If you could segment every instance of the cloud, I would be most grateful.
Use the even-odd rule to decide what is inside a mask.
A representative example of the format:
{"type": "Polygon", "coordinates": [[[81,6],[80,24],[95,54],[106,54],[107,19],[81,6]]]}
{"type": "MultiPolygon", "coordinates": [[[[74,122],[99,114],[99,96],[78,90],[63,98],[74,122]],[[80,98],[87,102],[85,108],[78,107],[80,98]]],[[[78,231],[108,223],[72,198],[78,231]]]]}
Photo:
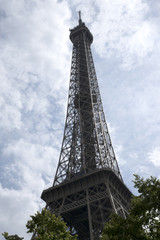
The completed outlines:
{"type": "Polygon", "coordinates": [[[159,42],[159,2],[151,5],[151,1],[133,0],[113,0],[89,1],[83,0],[68,1],[44,0],[34,0],[30,1],[24,0],[12,0],[8,1],[1,1],[0,8],[0,48],[1,52],[0,59],[0,78],[1,83],[0,92],[0,131],[1,135],[0,142],[0,165],[1,171],[0,180],[1,184],[0,209],[1,220],[0,225],[0,232],[16,233],[26,237],[25,224],[31,214],[46,204],[40,200],[41,191],[47,186],[51,186],[57,165],[62,139],[67,101],[67,97],[71,57],[71,44],[69,40],[69,29],[77,25],[78,16],[77,11],[82,10],[82,18],[94,36],[93,53],[105,111],[114,148],[120,168],[126,184],[133,189],[131,182],[133,173],[138,173],[143,176],[159,175],[159,146],[159,123],[160,109],[158,104],[160,94],[159,77],[160,79],[159,62],[160,47],[159,42]]]}
{"type": "Polygon", "coordinates": [[[21,112],[22,105],[21,100],[21,96],[19,92],[13,85],[10,81],[7,76],[8,75],[7,71],[3,65],[3,63],[0,67],[1,77],[2,78],[0,92],[0,110],[1,114],[0,119],[0,127],[4,127],[7,129],[15,128],[19,129],[22,127],[21,112]]]}
{"type": "Polygon", "coordinates": [[[38,2],[34,0],[31,5],[29,1],[23,1],[19,2],[15,1],[10,1],[10,4],[3,2],[0,10],[5,13],[5,17],[2,16],[1,31],[4,37],[0,37],[1,47],[2,45],[0,62],[1,70],[1,77],[3,80],[1,84],[1,104],[2,102],[1,111],[2,113],[1,124],[7,128],[9,127],[20,129],[23,125],[22,108],[31,112],[33,106],[37,108],[37,113],[41,107],[41,111],[45,110],[48,106],[46,95],[53,97],[55,93],[61,89],[60,95],[63,96],[63,90],[67,87],[66,80],[64,82],[64,75],[69,72],[69,64],[68,59],[70,58],[68,46],[66,43],[66,39],[68,39],[68,27],[67,22],[70,16],[70,12],[65,3],[58,3],[55,1],[47,1],[47,4],[43,1],[38,2]],[[51,9],[55,9],[54,8],[58,10],[51,15],[51,9]],[[34,89],[38,88],[38,94],[34,89]],[[62,14],[64,10],[66,14],[62,14]]]}
{"type": "Polygon", "coordinates": [[[122,62],[121,67],[125,69],[130,69],[142,63],[142,60],[147,56],[153,51],[153,46],[156,39],[156,31],[155,26],[147,17],[148,11],[149,13],[149,8],[146,2],[140,0],[128,1],[130,0],[118,2],[119,0],[113,2],[109,1],[105,1],[97,2],[97,7],[99,8],[99,12],[95,19],[98,20],[93,22],[92,27],[96,39],[95,48],[96,50],[102,57],[107,54],[108,58],[109,57],[113,56],[116,52],[116,56],[120,58],[122,62]]]}
{"type": "MultiPolygon", "coordinates": [[[[32,175],[33,173],[37,173],[37,174],[41,173],[43,175],[44,173],[47,177],[48,173],[50,175],[54,174],[52,173],[53,169],[49,166],[53,165],[55,168],[55,161],[59,154],[57,150],[46,145],[37,144],[30,142],[25,141],[24,139],[19,139],[21,140],[10,143],[6,148],[4,148],[3,154],[6,156],[11,156],[12,158],[16,163],[16,167],[15,171],[19,170],[18,171],[22,176],[24,178],[22,182],[26,182],[25,179],[26,176],[26,180],[29,175],[33,176],[32,175]],[[26,168],[30,169],[30,173],[28,176],[26,173],[26,168]],[[24,169],[24,170],[21,169],[25,168],[24,169]]],[[[33,182],[35,181],[31,181],[31,183],[33,182]]]]}
{"type": "Polygon", "coordinates": [[[22,0],[22,1],[11,0],[11,2],[1,1],[0,12],[0,25],[1,29],[0,38],[1,53],[0,60],[0,76],[1,80],[0,95],[0,130],[1,134],[0,143],[0,155],[1,159],[0,168],[2,169],[0,178],[1,184],[1,189],[0,205],[5,207],[0,209],[1,220],[0,227],[0,232],[8,231],[11,234],[19,234],[26,237],[25,232],[25,225],[31,214],[46,204],[40,200],[40,195],[45,187],[52,184],[57,164],[61,144],[64,119],[64,107],[66,109],[66,95],[68,88],[68,83],[70,67],[70,53],[71,51],[68,39],[70,23],[71,12],[66,3],[62,2],[48,0],[46,1],[39,1],[35,0],[31,1],[22,0]]]}
{"type": "MultiPolygon", "coordinates": [[[[2,207],[0,209],[0,214],[1,218],[0,219],[1,233],[5,232],[5,231],[12,235],[17,234],[22,237],[26,237],[26,234],[25,234],[27,230],[25,226],[28,220],[29,220],[29,216],[31,215],[38,210],[36,206],[42,204],[38,198],[35,198],[35,194],[32,194],[29,190],[25,189],[19,191],[19,190],[3,188],[0,184],[0,193],[1,191],[0,198],[0,202],[2,207]]],[[[31,235],[28,235],[26,239],[29,239],[27,238],[31,235]]]]}
{"type": "Polygon", "coordinates": [[[143,60],[153,51],[154,45],[157,39],[157,27],[156,25],[149,16],[151,11],[149,5],[146,1],[138,0],[121,0],[123,1],[116,0],[112,1],[108,0],[94,1],[84,1],[77,0],[72,4],[75,5],[76,11],[81,10],[82,12],[82,20],[91,25],[90,29],[94,35],[95,40],[94,45],[95,51],[102,57],[106,57],[110,58],[114,55],[116,55],[116,58],[120,59],[120,67],[128,70],[142,64],[143,60]]]}
{"type": "Polygon", "coordinates": [[[160,165],[160,148],[156,147],[158,148],[153,149],[153,151],[148,153],[148,157],[149,161],[150,161],[156,166],[154,167],[159,167],[160,165]]]}

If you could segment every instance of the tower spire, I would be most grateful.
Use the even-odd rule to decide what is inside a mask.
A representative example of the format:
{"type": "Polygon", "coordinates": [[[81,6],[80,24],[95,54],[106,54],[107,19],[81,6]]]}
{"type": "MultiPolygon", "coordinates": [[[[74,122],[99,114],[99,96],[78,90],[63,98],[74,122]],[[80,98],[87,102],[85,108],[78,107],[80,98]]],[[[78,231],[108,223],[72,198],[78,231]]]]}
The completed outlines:
{"type": "Polygon", "coordinates": [[[79,12],[79,25],[70,31],[70,39],[73,44],[73,48],[71,70],[69,91],[67,113],[63,139],[58,166],[56,172],[53,186],[42,192],[42,198],[46,203],[48,209],[57,215],[61,215],[73,234],[76,232],[79,240],[98,240],[103,228],[105,222],[109,220],[111,212],[126,217],[129,206],[129,202],[132,194],[124,184],[121,175],[111,141],[105,117],[93,60],[91,50],[91,45],[93,41],[93,36],[87,27],[82,23],[81,16],[81,12],[79,12]]]}
{"type": "Polygon", "coordinates": [[[83,24],[82,23],[81,16],[81,11],[78,11],[79,17],[79,25],[83,24]]]}

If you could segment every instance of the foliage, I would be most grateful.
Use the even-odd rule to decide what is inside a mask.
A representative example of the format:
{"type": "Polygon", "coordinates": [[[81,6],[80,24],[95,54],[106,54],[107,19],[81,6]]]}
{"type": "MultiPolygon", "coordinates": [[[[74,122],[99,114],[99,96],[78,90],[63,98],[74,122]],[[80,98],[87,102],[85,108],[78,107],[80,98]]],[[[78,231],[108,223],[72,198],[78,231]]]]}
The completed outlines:
{"type": "MultiPolygon", "coordinates": [[[[28,229],[28,233],[33,233],[33,236],[35,236],[31,239],[38,240],[76,240],[77,238],[77,236],[71,236],[70,232],[69,232],[65,222],[61,220],[61,217],[57,217],[49,211],[45,209],[43,209],[41,213],[39,212],[38,212],[33,216],[31,216],[31,220],[28,221],[26,225],[27,229],[28,229]]],[[[6,232],[2,234],[6,240],[21,240],[24,238],[21,238],[17,235],[8,235],[8,233],[6,232]]]]}
{"type": "Polygon", "coordinates": [[[104,240],[159,240],[160,238],[160,181],[153,177],[149,177],[151,178],[145,180],[137,175],[135,175],[134,186],[138,188],[139,196],[133,196],[131,203],[128,217],[125,219],[117,215],[112,215],[111,220],[105,224],[101,239],[104,240]]]}
{"type": "Polygon", "coordinates": [[[43,209],[41,213],[38,212],[34,215],[36,216],[31,216],[32,219],[27,222],[27,225],[28,233],[36,233],[35,238],[37,240],[75,240],[78,238],[75,236],[71,236],[70,232],[69,232],[65,222],[61,220],[61,217],[57,217],[49,211],[45,209],[43,209]]]}
{"type": "Polygon", "coordinates": [[[5,232],[2,234],[6,240],[22,240],[25,238],[21,238],[17,235],[11,235],[9,236],[7,232],[5,232]]]}

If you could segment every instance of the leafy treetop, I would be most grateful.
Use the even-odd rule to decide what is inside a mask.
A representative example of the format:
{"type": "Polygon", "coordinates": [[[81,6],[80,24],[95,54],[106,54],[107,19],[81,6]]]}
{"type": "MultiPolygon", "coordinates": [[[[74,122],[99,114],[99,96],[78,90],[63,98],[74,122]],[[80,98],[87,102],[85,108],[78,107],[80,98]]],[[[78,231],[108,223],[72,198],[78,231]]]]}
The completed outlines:
{"type": "MultiPolygon", "coordinates": [[[[28,221],[26,225],[28,232],[26,233],[33,233],[33,235],[32,239],[35,240],[76,240],[77,238],[76,234],[75,236],[73,236],[71,235],[65,222],[63,221],[62,221],[61,217],[57,217],[49,211],[45,209],[43,209],[41,213],[39,212],[38,212],[33,216],[31,216],[31,220],[28,221]]],[[[9,236],[6,232],[2,234],[6,240],[21,240],[24,239],[17,236],[19,235],[11,235],[9,236]]]]}
{"type": "Polygon", "coordinates": [[[133,196],[130,207],[129,213],[127,218],[125,219],[117,215],[112,215],[111,220],[105,224],[101,239],[104,240],[160,240],[160,180],[153,177],[145,180],[137,175],[133,175],[135,176],[134,185],[138,190],[140,196],[133,196]]]}

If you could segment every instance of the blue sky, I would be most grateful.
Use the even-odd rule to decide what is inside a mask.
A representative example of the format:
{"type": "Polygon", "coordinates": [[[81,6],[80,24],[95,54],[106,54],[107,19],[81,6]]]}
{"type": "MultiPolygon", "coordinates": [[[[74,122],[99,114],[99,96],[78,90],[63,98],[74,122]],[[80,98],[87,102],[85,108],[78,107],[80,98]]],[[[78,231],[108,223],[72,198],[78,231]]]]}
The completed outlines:
{"type": "Polygon", "coordinates": [[[0,0],[0,116],[0,233],[6,231],[12,234],[16,233],[21,236],[25,236],[25,240],[29,239],[26,230],[25,225],[30,215],[46,205],[40,198],[43,189],[52,185],[61,147],[67,104],[67,98],[69,82],[72,45],[69,39],[69,29],[77,26],[77,11],[82,10],[82,18],[91,31],[94,37],[92,48],[93,55],[105,113],[113,145],[125,184],[135,193],[132,182],[134,172],[144,177],[154,176],[160,177],[160,65],[160,42],[160,32],[159,28],[160,20],[160,2],[155,0],[76,0],[72,1],[66,0],[57,1],[53,0],[0,0]]]}

